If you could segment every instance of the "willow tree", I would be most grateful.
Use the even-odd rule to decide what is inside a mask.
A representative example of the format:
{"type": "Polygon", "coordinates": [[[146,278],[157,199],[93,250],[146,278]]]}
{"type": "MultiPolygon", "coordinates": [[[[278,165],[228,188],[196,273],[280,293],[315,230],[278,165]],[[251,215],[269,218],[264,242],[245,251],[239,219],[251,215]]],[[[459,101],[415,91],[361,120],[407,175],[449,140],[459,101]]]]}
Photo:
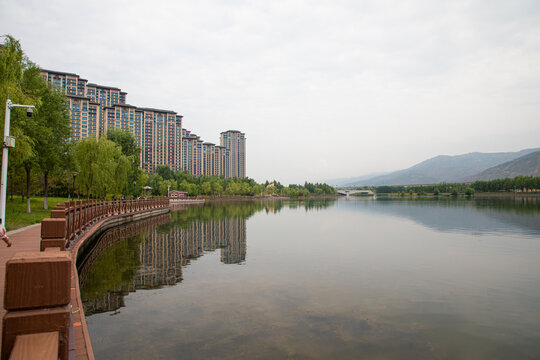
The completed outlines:
{"type": "Polygon", "coordinates": [[[124,193],[127,188],[128,175],[131,163],[128,157],[123,154],[120,146],[109,140],[101,138],[98,142],[100,160],[96,166],[98,167],[96,173],[96,193],[106,195],[108,192],[113,193],[124,193]]]}
{"type": "Polygon", "coordinates": [[[112,141],[120,146],[123,155],[127,157],[130,163],[130,168],[128,174],[128,178],[126,181],[126,191],[132,188],[132,194],[136,196],[136,190],[135,183],[143,184],[141,177],[144,172],[140,167],[140,159],[141,149],[137,145],[135,138],[131,132],[118,129],[112,129],[107,132],[107,139],[112,141]]]}
{"type": "Polygon", "coordinates": [[[74,159],[78,173],[77,181],[80,189],[82,187],[88,199],[91,195],[100,197],[105,196],[109,193],[121,193],[126,189],[130,164],[130,160],[122,152],[120,146],[111,141],[104,138],[99,139],[91,138],[84,138],[75,145],[74,152],[74,159]]]}

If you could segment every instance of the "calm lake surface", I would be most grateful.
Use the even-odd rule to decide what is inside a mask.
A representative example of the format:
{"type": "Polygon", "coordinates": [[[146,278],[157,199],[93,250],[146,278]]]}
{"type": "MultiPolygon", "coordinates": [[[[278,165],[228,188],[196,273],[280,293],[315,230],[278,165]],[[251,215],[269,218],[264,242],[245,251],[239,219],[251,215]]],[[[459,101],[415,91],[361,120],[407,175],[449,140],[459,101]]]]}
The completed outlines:
{"type": "Polygon", "coordinates": [[[386,359],[540,359],[540,199],[513,199],[507,200],[487,199],[371,200],[357,199],[209,204],[193,207],[106,233],[86,259],[81,259],[78,264],[87,320],[94,351],[97,359],[386,359]]]}

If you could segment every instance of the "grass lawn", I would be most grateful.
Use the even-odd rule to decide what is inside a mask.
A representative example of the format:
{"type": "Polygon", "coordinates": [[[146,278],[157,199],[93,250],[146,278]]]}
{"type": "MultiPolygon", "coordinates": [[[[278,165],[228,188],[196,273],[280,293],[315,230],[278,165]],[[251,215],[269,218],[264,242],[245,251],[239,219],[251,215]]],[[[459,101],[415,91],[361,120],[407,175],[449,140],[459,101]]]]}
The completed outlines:
{"type": "Polygon", "coordinates": [[[6,215],[7,223],[6,229],[9,231],[37,223],[40,223],[42,219],[50,217],[50,211],[59,203],[67,201],[67,198],[48,197],[48,205],[49,209],[47,210],[43,209],[44,201],[44,197],[31,197],[31,213],[26,213],[26,201],[21,201],[21,196],[14,196],[13,200],[10,200],[9,195],[7,201],[6,215]]]}

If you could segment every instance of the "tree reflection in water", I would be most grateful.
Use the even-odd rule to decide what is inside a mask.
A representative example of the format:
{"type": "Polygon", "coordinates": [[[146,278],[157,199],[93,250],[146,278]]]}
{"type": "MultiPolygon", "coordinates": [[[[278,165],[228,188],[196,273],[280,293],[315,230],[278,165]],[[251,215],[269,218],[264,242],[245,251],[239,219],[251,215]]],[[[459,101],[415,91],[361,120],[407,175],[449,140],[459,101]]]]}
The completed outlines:
{"type": "Polygon", "coordinates": [[[334,203],[335,199],[310,199],[303,201],[254,201],[222,203],[224,202],[208,203],[203,206],[190,206],[163,216],[145,220],[110,230],[97,239],[90,252],[79,259],[78,267],[84,310],[86,315],[116,310],[124,306],[124,296],[138,289],[153,289],[168,285],[173,285],[183,280],[182,268],[205,253],[221,249],[221,262],[225,264],[243,264],[246,260],[246,220],[257,212],[262,211],[277,213],[284,207],[303,207],[307,210],[323,209],[334,203]]]}

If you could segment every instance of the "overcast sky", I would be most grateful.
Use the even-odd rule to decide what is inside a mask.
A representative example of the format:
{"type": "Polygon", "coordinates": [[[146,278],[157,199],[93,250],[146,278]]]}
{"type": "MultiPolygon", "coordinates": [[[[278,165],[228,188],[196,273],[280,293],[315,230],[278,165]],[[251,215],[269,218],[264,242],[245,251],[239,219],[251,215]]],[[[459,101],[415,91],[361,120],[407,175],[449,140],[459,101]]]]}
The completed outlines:
{"type": "Polygon", "coordinates": [[[29,58],[43,68],[76,73],[92,82],[121,88],[128,93],[127,101],[132,105],[169,109],[184,115],[184,127],[210,142],[219,143],[220,131],[235,129],[247,133],[247,175],[259,181],[275,178],[285,184],[364,175],[368,173],[401,169],[438,155],[454,155],[472,152],[504,152],[540,146],[540,1],[495,1],[210,1],[124,1],[0,0],[0,34],[10,34],[19,40],[29,58]]]}

